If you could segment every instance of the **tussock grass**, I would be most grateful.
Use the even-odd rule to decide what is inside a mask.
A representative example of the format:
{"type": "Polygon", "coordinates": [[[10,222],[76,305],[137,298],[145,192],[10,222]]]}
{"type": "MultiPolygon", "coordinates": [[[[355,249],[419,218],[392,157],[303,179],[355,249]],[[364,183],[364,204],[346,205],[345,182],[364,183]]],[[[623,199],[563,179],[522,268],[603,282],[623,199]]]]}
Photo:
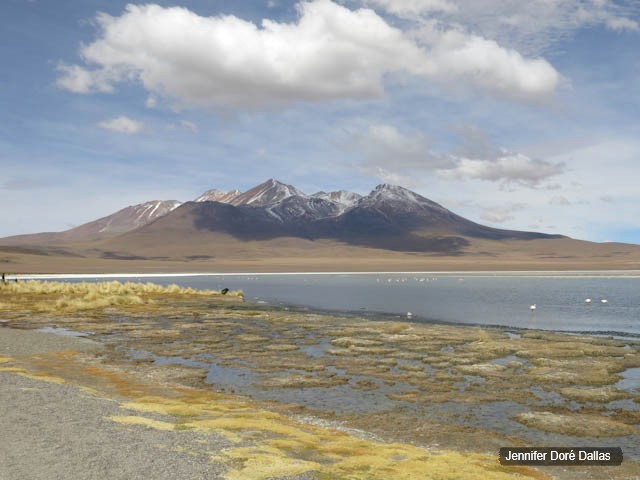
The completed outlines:
{"type": "MultiPolygon", "coordinates": [[[[79,294],[90,295],[118,295],[129,294],[133,295],[150,294],[206,295],[220,295],[220,292],[211,290],[198,290],[188,287],[181,287],[175,284],[164,286],[152,283],[121,282],[117,281],[101,282],[78,282],[78,283],[32,280],[20,282],[9,282],[4,285],[0,284],[2,293],[27,294],[64,294],[75,295],[79,294]]],[[[235,296],[243,296],[242,291],[231,291],[226,295],[235,296]]]]}
{"type": "MultiPolygon", "coordinates": [[[[120,282],[116,281],[102,282],[82,282],[78,283],[39,281],[26,281],[0,284],[0,310],[8,310],[20,308],[26,308],[39,312],[49,312],[56,311],[71,312],[116,307],[152,304],[155,299],[171,296],[221,296],[221,292],[209,290],[198,290],[191,288],[185,288],[174,284],[167,286],[149,283],[120,282]]],[[[242,291],[231,291],[226,295],[238,297],[244,296],[242,291]]]]}

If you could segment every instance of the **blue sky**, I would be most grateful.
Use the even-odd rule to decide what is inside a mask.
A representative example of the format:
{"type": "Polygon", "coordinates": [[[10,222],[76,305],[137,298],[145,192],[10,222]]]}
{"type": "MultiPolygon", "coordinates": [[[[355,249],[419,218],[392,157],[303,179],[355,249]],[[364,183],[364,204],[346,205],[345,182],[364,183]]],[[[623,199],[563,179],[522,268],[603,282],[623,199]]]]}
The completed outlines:
{"type": "Polygon", "coordinates": [[[588,240],[640,242],[640,137],[638,115],[640,108],[640,5],[620,0],[528,0],[446,0],[182,1],[133,4],[117,1],[83,1],[5,0],[0,4],[0,193],[5,198],[0,235],[62,230],[150,199],[191,200],[207,189],[248,188],[273,176],[310,193],[321,190],[346,189],[366,193],[382,181],[406,186],[472,220],[499,227],[561,233],[588,240]]]}

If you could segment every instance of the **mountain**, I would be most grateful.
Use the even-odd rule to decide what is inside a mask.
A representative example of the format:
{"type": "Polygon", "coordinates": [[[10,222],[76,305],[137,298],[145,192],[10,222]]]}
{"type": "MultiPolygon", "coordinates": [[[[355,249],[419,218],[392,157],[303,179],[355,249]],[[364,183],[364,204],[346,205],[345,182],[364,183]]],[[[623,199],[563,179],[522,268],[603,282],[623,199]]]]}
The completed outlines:
{"type": "Polygon", "coordinates": [[[0,239],[0,262],[8,272],[104,272],[267,271],[416,271],[439,270],[539,270],[640,269],[640,246],[615,243],[596,243],[577,240],[559,235],[498,229],[475,223],[416,193],[398,186],[381,184],[365,196],[343,190],[306,194],[293,186],[271,179],[244,192],[209,190],[191,202],[156,201],[128,207],[111,215],[64,232],[27,235],[0,239]]]}
{"type": "Polygon", "coordinates": [[[475,223],[453,213],[442,206],[416,193],[402,187],[388,184],[380,184],[366,196],[342,190],[308,195],[295,187],[270,178],[265,182],[241,193],[237,189],[226,192],[215,189],[208,190],[193,201],[182,204],[177,201],[154,201],[128,207],[108,216],[64,232],[26,235],[0,240],[3,245],[38,245],[43,246],[88,243],[118,237],[117,245],[121,248],[127,244],[127,234],[135,234],[136,239],[144,238],[147,246],[155,243],[164,244],[167,231],[176,234],[178,246],[188,236],[192,242],[204,233],[215,232],[228,235],[242,241],[261,241],[279,238],[298,238],[311,241],[330,240],[350,245],[410,252],[434,252],[451,255],[459,254],[470,245],[471,239],[500,240],[510,239],[521,240],[559,238],[557,235],[496,229],[475,223]]]}
{"type": "MultiPolygon", "coordinates": [[[[144,238],[147,245],[154,238],[163,238],[163,232],[179,232],[184,236],[193,239],[208,233],[219,233],[229,235],[241,241],[261,241],[279,238],[298,238],[306,240],[330,240],[352,245],[398,251],[421,252],[436,252],[446,254],[459,254],[474,239],[502,240],[507,239],[523,240],[557,238],[561,236],[530,232],[523,232],[497,229],[481,225],[454,214],[442,206],[405,188],[386,184],[378,185],[367,197],[343,191],[308,195],[292,186],[271,179],[237,196],[228,202],[212,201],[188,202],[161,218],[133,232],[137,239],[144,238]]],[[[118,242],[121,247],[126,239],[126,235],[119,238],[118,242]]]]}
{"type": "Polygon", "coordinates": [[[270,178],[265,182],[242,193],[235,189],[225,193],[217,189],[210,190],[197,197],[195,201],[199,203],[210,201],[228,204],[238,207],[242,206],[263,207],[266,211],[257,213],[257,215],[266,214],[282,223],[286,223],[296,218],[317,219],[339,215],[355,204],[361,195],[343,190],[334,192],[319,192],[313,195],[307,195],[295,187],[270,178]]]}
{"type": "Polygon", "coordinates": [[[296,188],[290,185],[285,184],[273,179],[270,179],[265,182],[235,197],[230,203],[236,206],[245,205],[249,205],[257,207],[266,207],[274,205],[279,202],[293,196],[306,197],[306,195],[296,188]]]}
{"type": "Polygon", "coordinates": [[[214,201],[225,203],[229,203],[236,197],[240,194],[240,191],[236,189],[233,189],[227,192],[222,191],[214,188],[205,192],[201,195],[195,199],[195,202],[214,201]]]}
{"type": "Polygon", "coordinates": [[[340,206],[339,212],[342,213],[349,208],[355,205],[362,197],[362,195],[344,190],[340,190],[338,191],[328,192],[320,191],[310,196],[312,197],[330,201],[335,203],[340,206]]]}
{"type": "Polygon", "coordinates": [[[49,232],[9,237],[0,239],[0,243],[4,245],[54,245],[72,243],[81,243],[103,239],[119,235],[139,228],[158,218],[162,217],[181,205],[181,202],[174,200],[163,201],[155,200],[127,207],[112,214],[99,219],[62,232],[49,232]]]}

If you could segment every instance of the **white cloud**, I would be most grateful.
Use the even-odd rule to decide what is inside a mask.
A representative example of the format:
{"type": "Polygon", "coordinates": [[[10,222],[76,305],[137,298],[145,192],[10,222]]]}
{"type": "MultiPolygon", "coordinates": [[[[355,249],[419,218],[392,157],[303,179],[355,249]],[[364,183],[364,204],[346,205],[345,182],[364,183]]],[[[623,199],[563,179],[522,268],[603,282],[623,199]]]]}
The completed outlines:
{"type": "Polygon", "coordinates": [[[433,76],[443,78],[466,78],[469,83],[483,88],[496,94],[517,99],[532,100],[547,100],[562,79],[557,71],[543,58],[527,59],[515,50],[504,48],[494,41],[475,35],[471,35],[453,29],[443,33],[438,31],[423,32],[422,39],[427,38],[432,44],[431,54],[425,67],[433,76]]]}
{"type": "Polygon", "coordinates": [[[406,188],[414,188],[418,183],[417,179],[409,175],[405,175],[392,171],[390,171],[382,167],[375,167],[374,172],[368,171],[366,173],[373,173],[375,177],[384,183],[395,185],[400,185],[406,188]]]}
{"type": "Polygon", "coordinates": [[[365,162],[359,165],[360,172],[388,179],[393,175],[409,179],[412,175],[422,175],[436,173],[439,178],[447,180],[482,180],[507,184],[516,184],[529,187],[536,187],[542,182],[563,172],[565,167],[562,163],[553,163],[543,160],[531,158],[523,154],[493,147],[482,130],[475,127],[466,127],[458,129],[462,137],[462,142],[454,148],[451,154],[436,153],[432,150],[431,140],[421,133],[408,134],[400,132],[395,126],[383,124],[372,125],[363,133],[358,136],[358,143],[365,162]]]}
{"type": "Polygon", "coordinates": [[[56,83],[59,87],[65,89],[74,93],[85,94],[93,92],[109,93],[113,92],[108,73],[105,70],[91,71],[77,65],[70,65],[60,64],[57,69],[59,73],[56,83]]]}
{"type": "Polygon", "coordinates": [[[637,22],[633,20],[623,17],[611,17],[606,20],[606,24],[610,29],[620,31],[626,30],[635,31],[639,31],[639,26],[637,22]]]}
{"type": "Polygon", "coordinates": [[[476,179],[495,182],[500,181],[507,184],[514,183],[532,187],[537,185],[541,182],[562,173],[564,169],[563,164],[555,164],[542,160],[532,159],[520,153],[513,153],[503,150],[503,156],[489,160],[462,158],[457,161],[457,165],[450,169],[442,169],[438,171],[438,177],[449,180],[476,179]]]}
{"type": "Polygon", "coordinates": [[[151,95],[149,96],[148,96],[145,102],[145,106],[148,108],[155,108],[157,105],[157,100],[155,96],[151,95]]]}
{"type": "Polygon", "coordinates": [[[581,28],[602,25],[608,29],[638,31],[638,23],[630,17],[637,15],[637,7],[633,6],[636,0],[515,0],[353,0],[354,3],[360,3],[373,6],[404,19],[413,20],[419,24],[436,20],[441,29],[459,25],[466,31],[530,54],[538,54],[556,42],[572,35],[581,28]]]}
{"type": "Polygon", "coordinates": [[[136,134],[140,132],[145,128],[143,123],[129,118],[125,116],[120,116],[111,120],[107,120],[103,121],[98,124],[100,127],[114,132],[128,134],[136,134]]]}
{"type": "Polygon", "coordinates": [[[120,82],[138,81],[153,95],[168,97],[190,106],[225,106],[255,108],[281,103],[346,98],[376,97],[384,93],[383,78],[390,74],[407,74],[427,80],[468,83],[507,97],[535,100],[552,96],[560,77],[554,68],[543,59],[527,59],[515,51],[502,48],[495,42],[456,31],[445,32],[431,44],[421,43],[401,30],[392,26],[370,9],[351,10],[328,0],[316,0],[298,3],[299,18],[293,23],[281,23],[265,19],[259,26],[234,16],[201,17],[185,8],[166,8],[156,5],[129,5],[120,17],[98,14],[99,34],[97,40],[81,47],[81,54],[86,66],[61,66],[58,86],[74,92],[108,91],[120,82]]]}
{"type": "Polygon", "coordinates": [[[432,12],[452,12],[458,10],[457,6],[449,0],[364,0],[362,3],[380,8],[399,17],[406,17],[413,18],[414,16],[432,12]]]}
{"type": "Polygon", "coordinates": [[[188,130],[192,132],[193,133],[197,133],[199,130],[197,124],[187,120],[180,120],[180,124],[183,128],[188,130]]]}

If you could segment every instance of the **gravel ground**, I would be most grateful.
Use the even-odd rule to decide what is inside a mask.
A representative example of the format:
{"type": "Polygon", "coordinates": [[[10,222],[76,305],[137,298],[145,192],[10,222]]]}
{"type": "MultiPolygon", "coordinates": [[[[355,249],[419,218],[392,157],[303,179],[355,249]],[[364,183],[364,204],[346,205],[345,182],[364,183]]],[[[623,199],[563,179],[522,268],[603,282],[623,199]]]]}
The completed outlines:
{"type": "Polygon", "coordinates": [[[24,330],[14,329],[7,327],[0,327],[0,355],[15,357],[40,354],[71,349],[79,352],[98,351],[102,349],[102,344],[85,338],[68,336],[41,332],[33,330],[24,330]]]}
{"type": "Polygon", "coordinates": [[[212,463],[204,452],[216,450],[228,446],[224,440],[211,435],[199,435],[188,432],[166,432],[143,427],[128,427],[114,423],[107,417],[124,414],[116,402],[83,394],[77,387],[34,380],[6,373],[0,373],[1,394],[0,399],[0,479],[5,480],[140,479],[217,479],[222,471],[221,464],[212,463]]]}
{"type": "MultiPolygon", "coordinates": [[[[218,479],[226,467],[210,460],[209,454],[231,446],[227,440],[211,433],[161,431],[140,426],[125,426],[109,420],[112,415],[128,415],[114,400],[94,396],[73,385],[55,383],[27,378],[6,372],[0,372],[0,480],[63,480],[208,479],[218,479]]],[[[99,349],[101,345],[89,340],[36,332],[0,328],[0,355],[15,357],[68,349],[85,350],[99,349]]]]}

